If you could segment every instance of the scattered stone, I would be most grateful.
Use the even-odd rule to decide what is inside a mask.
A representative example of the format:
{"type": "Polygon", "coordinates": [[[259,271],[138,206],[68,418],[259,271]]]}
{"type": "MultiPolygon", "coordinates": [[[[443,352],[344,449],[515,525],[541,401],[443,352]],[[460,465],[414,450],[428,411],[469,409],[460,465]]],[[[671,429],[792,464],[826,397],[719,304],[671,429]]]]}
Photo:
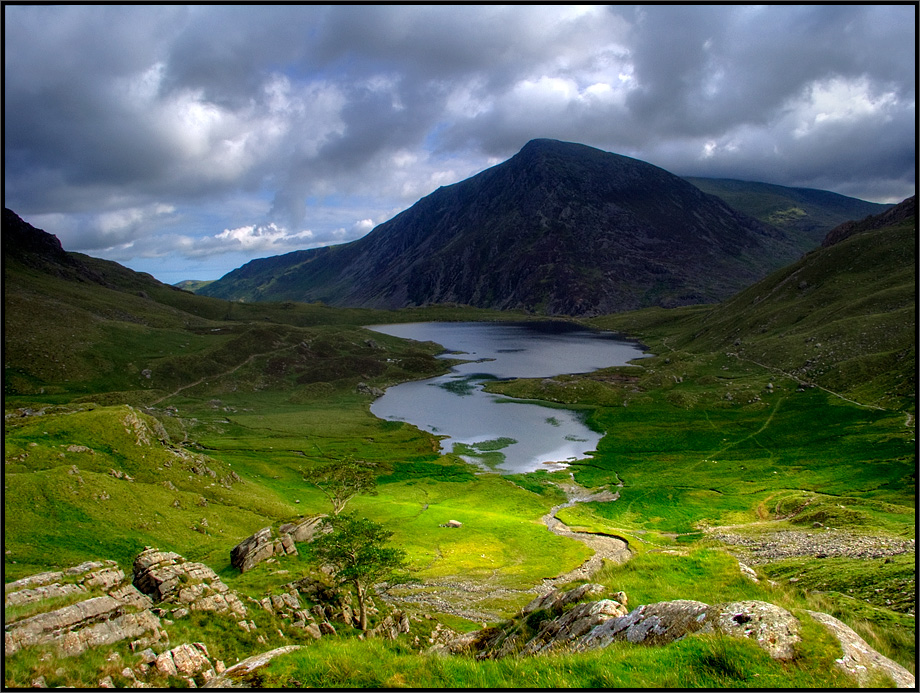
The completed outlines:
{"type": "Polygon", "coordinates": [[[384,390],[373,386],[370,386],[364,382],[360,382],[356,387],[356,392],[374,397],[375,398],[381,397],[384,393],[384,390]]]}
{"type": "Polygon", "coordinates": [[[712,538],[729,545],[739,547],[746,557],[744,562],[754,566],[795,557],[815,557],[819,555],[832,558],[882,558],[915,551],[915,540],[872,536],[825,528],[820,531],[804,530],[784,530],[749,536],[732,532],[725,528],[714,527],[707,531],[712,538]]]}
{"type": "Polygon", "coordinates": [[[142,663],[148,664],[153,663],[156,659],[156,655],[153,650],[148,648],[137,654],[142,663]]]}
{"type": "Polygon", "coordinates": [[[408,633],[410,629],[410,624],[408,616],[404,611],[395,611],[382,620],[378,626],[368,632],[368,637],[382,637],[390,640],[394,640],[402,633],[408,633]]]}

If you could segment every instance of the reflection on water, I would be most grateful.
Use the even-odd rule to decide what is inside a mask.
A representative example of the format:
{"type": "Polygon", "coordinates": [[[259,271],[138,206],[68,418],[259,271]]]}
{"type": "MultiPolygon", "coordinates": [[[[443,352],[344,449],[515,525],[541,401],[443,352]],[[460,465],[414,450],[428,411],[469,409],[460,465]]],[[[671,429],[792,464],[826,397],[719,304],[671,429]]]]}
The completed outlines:
{"type": "Polygon", "coordinates": [[[408,339],[437,342],[452,352],[451,357],[468,359],[444,376],[393,386],[370,406],[372,413],[383,419],[405,421],[443,437],[442,448],[460,454],[464,459],[508,474],[545,469],[559,469],[565,461],[584,458],[595,449],[602,435],[589,429],[577,412],[515,401],[482,391],[482,384],[491,379],[526,377],[550,377],[563,374],[589,372],[600,368],[621,365],[644,355],[637,345],[608,333],[586,330],[565,322],[543,322],[535,323],[418,323],[368,326],[372,330],[408,339]]]}

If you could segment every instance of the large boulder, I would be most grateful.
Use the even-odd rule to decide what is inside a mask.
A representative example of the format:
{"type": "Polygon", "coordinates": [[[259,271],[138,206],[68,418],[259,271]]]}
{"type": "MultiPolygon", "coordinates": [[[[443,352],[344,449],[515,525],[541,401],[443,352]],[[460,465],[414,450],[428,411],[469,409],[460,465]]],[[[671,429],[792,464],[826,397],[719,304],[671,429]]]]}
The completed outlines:
{"type": "Polygon", "coordinates": [[[322,521],[328,516],[324,514],[320,515],[311,517],[302,520],[296,523],[287,523],[279,527],[279,534],[283,541],[284,535],[289,535],[294,542],[308,542],[312,541],[316,534],[322,530],[322,521]]]}
{"type": "Polygon", "coordinates": [[[798,620],[785,609],[766,602],[752,600],[727,603],[712,607],[709,612],[702,632],[715,632],[735,637],[744,637],[753,640],[773,658],[781,660],[791,660],[795,654],[795,646],[800,641],[798,620]]]}
{"type": "Polygon", "coordinates": [[[265,527],[242,541],[231,550],[231,564],[242,572],[246,572],[262,561],[274,555],[275,551],[271,527],[265,527]]]}

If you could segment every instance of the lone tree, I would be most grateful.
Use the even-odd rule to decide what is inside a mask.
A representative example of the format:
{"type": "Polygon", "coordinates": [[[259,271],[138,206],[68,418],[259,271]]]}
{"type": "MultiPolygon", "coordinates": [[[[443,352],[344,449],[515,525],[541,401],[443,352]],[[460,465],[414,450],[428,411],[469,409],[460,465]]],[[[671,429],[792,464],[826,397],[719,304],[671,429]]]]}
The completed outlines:
{"type": "Polygon", "coordinates": [[[324,465],[314,479],[304,479],[317,487],[327,498],[333,506],[333,515],[338,515],[352,498],[361,493],[376,495],[376,476],[373,469],[374,464],[348,457],[324,465]]]}
{"type": "Polygon", "coordinates": [[[350,584],[354,586],[357,594],[359,623],[362,631],[367,631],[367,591],[375,583],[394,576],[397,571],[405,571],[405,551],[384,545],[393,533],[377,523],[348,513],[324,518],[323,524],[332,530],[321,534],[312,543],[313,552],[323,565],[332,566],[334,579],[341,584],[350,584]]]}

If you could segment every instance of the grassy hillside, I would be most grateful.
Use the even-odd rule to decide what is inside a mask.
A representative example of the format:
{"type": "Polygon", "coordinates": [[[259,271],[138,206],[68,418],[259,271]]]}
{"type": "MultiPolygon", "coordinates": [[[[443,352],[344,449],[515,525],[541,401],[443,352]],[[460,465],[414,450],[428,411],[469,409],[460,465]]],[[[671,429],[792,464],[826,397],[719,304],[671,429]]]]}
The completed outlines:
{"type": "Polygon", "coordinates": [[[789,377],[806,386],[817,385],[869,406],[914,411],[916,392],[915,250],[916,246],[916,217],[898,224],[852,236],[826,248],[816,250],[718,306],[677,311],[648,311],[596,320],[597,325],[659,335],[664,351],[720,352],[742,363],[760,364],[777,376],[789,377]]]}
{"type": "Polygon", "coordinates": [[[729,179],[691,177],[685,179],[704,192],[717,196],[734,208],[761,221],[792,232],[791,237],[799,241],[801,250],[805,252],[816,247],[830,229],[849,220],[860,219],[868,215],[878,214],[892,206],[868,202],[827,191],[729,179]]]}

